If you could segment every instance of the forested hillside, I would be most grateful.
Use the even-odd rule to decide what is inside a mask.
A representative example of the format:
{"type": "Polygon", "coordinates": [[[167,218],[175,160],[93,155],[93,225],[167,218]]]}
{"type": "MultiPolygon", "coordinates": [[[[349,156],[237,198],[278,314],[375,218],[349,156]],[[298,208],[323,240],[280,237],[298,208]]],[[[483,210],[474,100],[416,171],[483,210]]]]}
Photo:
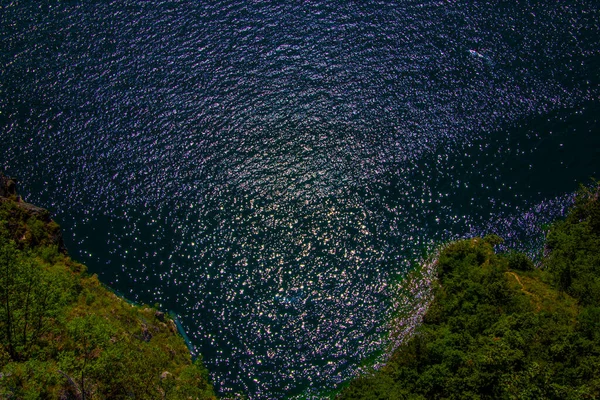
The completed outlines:
{"type": "Polygon", "coordinates": [[[189,351],[171,319],[163,313],[151,308],[131,305],[102,286],[96,277],[86,274],[86,268],[69,257],[63,247],[59,227],[51,220],[47,211],[25,203],[10,190],[0,193],[0,398],[5,399],[203,399],[215,398],[212,388],[208,381],[208,375],[200,360],[192,362],[189,351]]]}
{"type": "MultiPolygon", "coordinates": [[[[435,264],[434,297],[416,334],[397,349],[383,368],[353,381],[337,396],[341,399],[592,399],[600,397],[600,186],[581,189],[568,216],[550,227],[540,266],[521,253],[497,254],[493,248],[503,240],[494,235],[451,243],[442,249],[435,264]]],[[[60,230],[47,211],[23,202],[5,182],[0,197],[0,398],[127,399],[205,399],[216,398],[201,361],[192,362],[189,352],[171,319],[155,308],[134,306],[101,285],[97,278],[86,273],[86,267],[69,258],[62,242],[60,230]]]]}
{"type": "Polygon", "coordinates": [[[339,395],[339,399],[590,399],[600,398],[600,187],[581,188],[574,206],[566,218],[549,228],[541,266],[537,269],[531,260],[523,254],[495,254],[494,247],[501,239],[495,236],[465,240],[450,244],[441,251],[436,265],[438,278],[433,287],[434,298],[416,335],[396,350],[386,366],[374,373],[356,379],[339,395]]]}

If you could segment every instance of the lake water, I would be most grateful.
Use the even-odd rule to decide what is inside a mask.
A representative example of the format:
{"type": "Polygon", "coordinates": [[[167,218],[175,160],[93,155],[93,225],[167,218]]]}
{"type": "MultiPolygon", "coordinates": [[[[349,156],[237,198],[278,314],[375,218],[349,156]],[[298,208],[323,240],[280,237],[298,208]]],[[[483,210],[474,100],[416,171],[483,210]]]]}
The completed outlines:
{"type": "Polygon", "coordinates": [[[332,2],[155,1],[76,1],[0,1],[0,168],[21,179],[21,191],[27,200],[52,210],[64,229],[69,252],[107,283],[132,299],[174,310],[205,360],[220,394],[244,392],[252,399],[318,396],[352,376],[361,363],[385,349],[396,283],[429,248],[448,240],[492,232],[507,238],[507,246],[534,253],[542,235],[541,225],[563,214],[578,184],[600,173],[600,4],[588,1],[481,4],[423,1],[332,2]]]}

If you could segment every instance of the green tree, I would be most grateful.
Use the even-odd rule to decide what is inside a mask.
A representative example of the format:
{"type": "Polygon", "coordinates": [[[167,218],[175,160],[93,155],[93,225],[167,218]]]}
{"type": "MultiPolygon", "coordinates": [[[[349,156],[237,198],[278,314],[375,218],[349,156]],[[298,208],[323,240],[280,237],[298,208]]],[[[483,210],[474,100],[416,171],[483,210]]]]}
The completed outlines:
{"type": "Polygon", "coordinates": [[[6,347],[8,352],[13,360],[24,360],[28,358],[32,350],[49,327],[50,320],[56,316],[61,307],[61,297],[64,292],[58,275],[49,273],[33,256],[18,251],[13,241],[3,241],[0,245],[0,286],[2,290],[0,297],[0,340],[6,347]]]}
{"type": "Polygon", "coordinates": [[[64,353],[61,358],[61,366],[65,371],[63,373],[74,387],[75,386],[82,400],[93,398],[96,391],[94,383],[97,377],[104,373],[98,360],[103,352],[110,344],[109,342],[114,330],[107,320],[94,314],[90,314],[80,317],[76,317],[67,324],[67,330],[72,341],[71,346],[71,351],[64,353]]]}
{"type": "Polygon", "coordinates": [[[0,322],[1,341],[11,358],[16,358],[17,354],[15,349],[16,345],[14,336],[15,326],[14,322],[15,306],[15,298],[17,261],[17,251],[13,242],[8,242],[2,238],[0,241],[0,287],[1,291],[0,303],[1,307],[0,322]]]}

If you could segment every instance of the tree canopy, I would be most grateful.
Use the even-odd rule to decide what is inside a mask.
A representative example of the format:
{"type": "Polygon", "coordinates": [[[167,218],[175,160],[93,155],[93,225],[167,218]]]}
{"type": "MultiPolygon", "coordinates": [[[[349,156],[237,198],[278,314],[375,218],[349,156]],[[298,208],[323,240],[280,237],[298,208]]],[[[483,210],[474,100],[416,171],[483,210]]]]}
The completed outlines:
{"type": "Polygon", "coordinates": [[[85,267],[69,258],[60,248],[60,231],[47,212],[18,201],[2,198],[0,202],[0,398],[13,399],[132,399],[208,399],[215,398],[208,374],[201,361],[192,362],[190,354],[172,319],[150,307],[134,306],[103,287],[95,276],[87,275],[85,267]]]}
{"type": "Polygon", "coordinates": [[[339,394],[338,399],[593,399],[600,396],[600,191],[597,187],[582,188],[569,215],[551,227],[547,236],[545,256],[539,269],[526,255],[517,253],[495,254],[493,245],[498,241],[478,238],[459,241],[448,245],[440,253],[436,264],[438,279],[433,288],[434,298],[416,334],[396,350],[383,368],[354,380],[339,394]]]}

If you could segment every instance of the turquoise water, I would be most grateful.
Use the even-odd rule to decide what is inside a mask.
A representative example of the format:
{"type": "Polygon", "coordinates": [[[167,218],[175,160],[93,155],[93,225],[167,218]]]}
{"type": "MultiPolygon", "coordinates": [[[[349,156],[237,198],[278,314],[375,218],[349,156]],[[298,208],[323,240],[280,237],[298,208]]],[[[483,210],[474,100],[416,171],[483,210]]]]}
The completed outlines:
{"type": "Polygon", "coordinates": [[[541,225],[562,214],[578,184],[598,175],[600,142],[599,119],[599,5],[590,1],[519,5],[379,1],[367,4],[348,2],[212,2],[176,1],[65,3],[41,2],[0,2],[0,135],[3,145],[0,167],[21,179],[26,200],[52,209],[63,227],[70,252],[108,284],[134,300],[173,309],[204,358],[220,393],[247,392],[250,398],[285,398],[293,395],[316,396],[353,376],[361,362],[385,348],[395,282],[435,243],[494,231],[507,239],[507,246],[533,252],[542,235],[541,225]]]}

